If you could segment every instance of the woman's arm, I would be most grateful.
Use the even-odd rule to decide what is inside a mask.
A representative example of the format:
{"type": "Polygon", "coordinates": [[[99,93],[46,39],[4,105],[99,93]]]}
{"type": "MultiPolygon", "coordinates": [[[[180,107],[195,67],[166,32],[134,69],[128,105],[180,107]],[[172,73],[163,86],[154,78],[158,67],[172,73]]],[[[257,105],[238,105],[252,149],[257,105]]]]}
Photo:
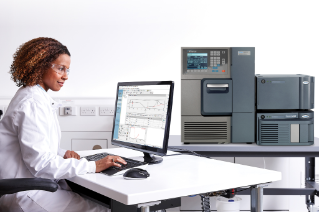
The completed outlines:
{"type": "Polygon", "coordinates": [[[96,167],[94,162],[89,162],[85,159],[80,160],[72,158],[66,160],[58,156],[56,152],[52,151],[52,146],[51,142],[56,142],[50,140],[49,133],[50,131],[48,121],[54,121],[49,118],[50,111],[47,111],[45,104],[40,102],[36,102],[32,99],[25,102],[19,109],[14,117],[14,125],[16,126],[21,152],[24,163],[28,169],[35,177],[39,177],[53,179],[57,179],[70,178],[77,175],[91,172],[95,172],[96,167]]]}

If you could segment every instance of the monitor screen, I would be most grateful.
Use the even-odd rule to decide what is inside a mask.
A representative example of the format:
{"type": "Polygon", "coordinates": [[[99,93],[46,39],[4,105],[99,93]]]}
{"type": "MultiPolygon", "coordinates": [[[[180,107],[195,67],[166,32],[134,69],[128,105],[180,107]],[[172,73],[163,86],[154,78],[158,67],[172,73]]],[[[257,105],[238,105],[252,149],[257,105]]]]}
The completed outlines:
{"type": "Polygon", "coordinates": [[[170,120],[172,104],[173,82],[170,81],[166,82],[142,82],[118,83],[116,106],[112,139],[112,144],[129,147],[145,152],[162,155],[166,154],[169,131],[170,120]]]}
{"type": "Polygon", "coordinates": [[[207,53],[187,53],[187,69],[207,69],[207,53]]]}

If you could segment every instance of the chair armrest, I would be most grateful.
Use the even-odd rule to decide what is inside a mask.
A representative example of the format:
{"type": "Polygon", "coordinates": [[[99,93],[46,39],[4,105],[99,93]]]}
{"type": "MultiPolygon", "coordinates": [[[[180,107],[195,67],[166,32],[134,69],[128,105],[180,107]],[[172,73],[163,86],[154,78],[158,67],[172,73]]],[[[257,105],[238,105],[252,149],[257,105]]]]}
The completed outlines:
{"type": "Polygon", "coordinates": [[[43,190],[47,191],[54,192],[58,189],[58,187],[57,183],[52,180],[48,179],[36,178],[17,178],[13,179],[1,179],[0,182],[0,195],[11,194],[23,191],[30,190],[43,190]]]}

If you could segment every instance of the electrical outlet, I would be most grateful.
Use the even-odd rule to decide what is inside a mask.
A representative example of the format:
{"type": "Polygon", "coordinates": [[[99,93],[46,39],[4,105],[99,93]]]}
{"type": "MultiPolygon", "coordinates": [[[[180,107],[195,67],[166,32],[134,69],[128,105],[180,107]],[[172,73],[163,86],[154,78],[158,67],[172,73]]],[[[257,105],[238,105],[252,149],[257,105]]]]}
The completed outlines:
{"type": "Polygon", "coordinates": [[[64,107],[64,114],[67,115],[72,115],[72,107],[64,107]]]}
{"type": "Polygon", "coordinates": [[[81,107],[80,115],[83,116],[95,116],[96,114],[96,109],[93,105],[93,107],[81,107]]]}
{"type": "Polygon", "coordinates": [[[73,106],[63,106],[65,107],[61,107],[60,106],[59,111],[60,116],[76,116],[77,114],[77,107],[73,106]]]}
{"type": "Polygon", "coordinates": [[[102,116],[111,116],[109,115],[113,116],[114,114],[114,107],[102,106],[104,107],[100,107],[99,110],[99,115],[102,116]]]}

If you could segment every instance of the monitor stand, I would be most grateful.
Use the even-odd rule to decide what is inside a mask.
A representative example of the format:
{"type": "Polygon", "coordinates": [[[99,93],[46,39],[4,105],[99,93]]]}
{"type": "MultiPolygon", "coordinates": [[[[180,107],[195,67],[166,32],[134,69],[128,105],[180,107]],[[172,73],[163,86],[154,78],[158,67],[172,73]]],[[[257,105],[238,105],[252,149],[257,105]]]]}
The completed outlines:
{"type": "Polygon", "coordinates": [[[144,162],[151,164],[155,164],[160,163],[164,160],[163,159],[162,157],[157,157],[152,154],[147,153],[143,152],[144,153],[144,157],[142,158],[144,158],[144,162]]]}

